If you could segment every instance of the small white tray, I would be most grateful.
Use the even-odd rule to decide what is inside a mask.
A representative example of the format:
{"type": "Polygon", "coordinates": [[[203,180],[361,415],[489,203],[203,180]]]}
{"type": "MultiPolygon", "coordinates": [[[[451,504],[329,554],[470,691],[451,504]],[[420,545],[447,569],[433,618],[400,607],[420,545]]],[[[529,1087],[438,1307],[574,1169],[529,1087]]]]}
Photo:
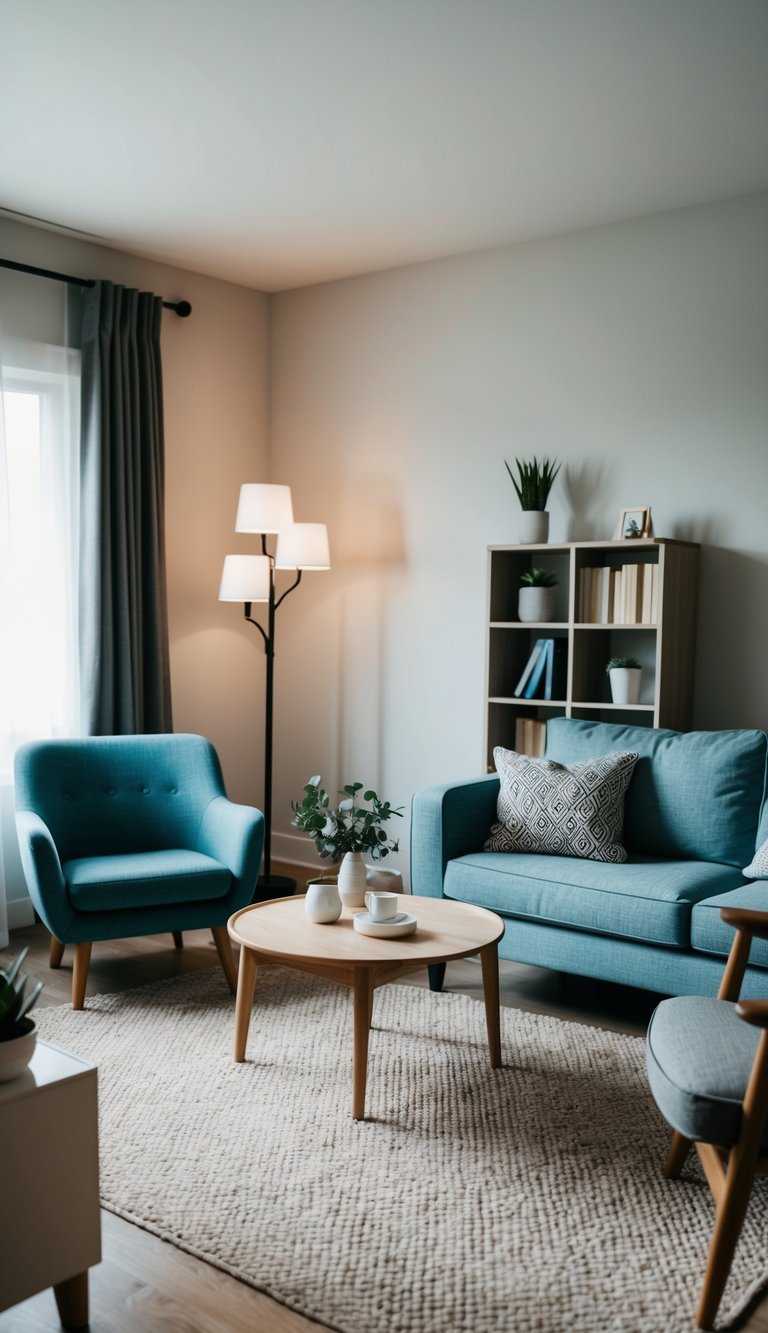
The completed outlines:
{"type": "Polygon", "coordinates": [[[354,929],[360,933],[368,936],[380,938],[396,938],[405,936],[416,930],[417,924],[416,917],[408,913],[399,913],[396,919],[382,922],[373,921],[367,911],[354,913],[354,929]]]}

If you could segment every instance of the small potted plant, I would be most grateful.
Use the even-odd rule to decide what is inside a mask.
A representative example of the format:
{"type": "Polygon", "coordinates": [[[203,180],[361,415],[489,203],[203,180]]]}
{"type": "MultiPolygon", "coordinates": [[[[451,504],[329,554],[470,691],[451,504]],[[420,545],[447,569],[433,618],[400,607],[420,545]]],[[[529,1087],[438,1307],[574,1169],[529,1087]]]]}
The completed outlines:
{"type": "Polygon", "coordinates": [[[521,544],[540,544],[548,542],[549,516],[546,507],[550,491],[561,465],[556,459],[551,462],[546,457],[541,463],[535,457],[528,462],[515,459],[518,475],[517,479],[505,459],[505,465],[517,493],[523,513],[521,518],[519,538],[521,544]]]}
{"type": "Polygon", "coordinates": [[[29,994],[25,994],[29,977],[21,974],[20,969],[28,951],[26,947],[8,968],[0,971],[0,1082],[8,1081],[20,1075],[28,1065],[34,1051],[36,1039],[35,1023],[28,1016],[36,1003],[43,988],[43,982],[37,983],[29,994]]]}
{"type": "Polygon", "coordinates": [[[365,855],[377,862],[399,849],[398,841],[391,839],[383,827],[392,817],[402,817],[402,808],[394,808],[370,789],[364,791],[364,783],[356,782],[346,785],[340,794],[343,798],[336,808],[331,808],[329,795],[321,785],[321,775],[315,775],[304,785],[302,801],[290,803],[293,813],[291,824],[310,835],[321,858],[339,862],[338,887],[343,904],[348,907],[365,907],[366,874],[365,855]]]}
{"type": "Polygon", "coordinates": [[[606,666],[606,671],[609,677],[612,699],[613,703],[623,705],[638,703],[642,676],[642,669],[641,664],[635,657],[611,657],[606,666]]]}
{"type": "Polygon", "coordinates": [[[520,575],[520,579],[522,586],[519,591],[518,604],[518,615],[521,622],[550,622],[554,617],[555,588],[557,584],[557,577],[554,571],[538,567],[534,567],[520,575]]]}

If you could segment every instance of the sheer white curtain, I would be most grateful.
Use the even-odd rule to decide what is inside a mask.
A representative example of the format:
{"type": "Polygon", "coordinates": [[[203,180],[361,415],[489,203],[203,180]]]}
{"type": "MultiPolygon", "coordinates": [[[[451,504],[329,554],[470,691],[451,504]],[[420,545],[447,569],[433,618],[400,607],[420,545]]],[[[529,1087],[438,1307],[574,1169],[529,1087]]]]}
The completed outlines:
{"type": "Polygon", "coordinates": [[[12,814],[13,757],[19,745],[33,738],[78,734],[79,695],[77,665],[77,595],[79,404],[79,354],[67,347],[65,292],[60,293],[60,331],[57,341],[45,342],[13,336],[19,304],[18,290],[7,301],[0,278],[0,625],[2,629],[0,644],[0,939],[5,927],[5,897],[18,870],[12,814]]]}

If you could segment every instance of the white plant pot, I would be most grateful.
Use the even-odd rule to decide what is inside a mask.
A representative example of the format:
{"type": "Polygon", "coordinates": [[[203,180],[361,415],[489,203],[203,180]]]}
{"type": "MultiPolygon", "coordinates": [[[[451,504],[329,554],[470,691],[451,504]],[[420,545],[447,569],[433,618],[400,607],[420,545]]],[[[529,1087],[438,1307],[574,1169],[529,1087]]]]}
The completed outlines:
{"type": "Polygon", "coordinates": [[[555,589],[550,587],[534,587],[524,586],[519,589],[518,614],[520,622],[550,622],[554,619],[555,596],[555,589]]]}
{"type": "Polygon", "coordinates": [[[34,1052],[36,1041],[36,1028],[32,1020],[26,1019],[25,1022],[29,1024],[29,1030],[18,1036],[9,1040],[0,1042],[0,1082],[10,1081],[23,1073],[27,1067],[34,1052]]]}
{"type": "Polygon", "coordinates": [[[305,901],[305,912],[310,921],[317,924],[329,924],[338,920],[342,910],[342,902],[338,887],[337,877],[320,877],[308,882],[305,901]]]}
{"type": "Polygon", "coordinates": [[[338,879],[338,886],[344,908],[357,909],[365,907],[365,893],[367,885],[367,876],[363,852],[347,852],[343,858],[339,868],[338,879]]]}
{"type": "Polygon", "coordinates": [[[549,511],[538,511],[522,510],[518,530],[520,544],[544,544],[548,541],[549,523],[549,511]]]}
{"type": "Polygon", "coordinates": [[[637,704],[639,699],[642,675],[642,668],[612,668],[609,672],[610,685],[613,704],[622,705],[637,704]]]}

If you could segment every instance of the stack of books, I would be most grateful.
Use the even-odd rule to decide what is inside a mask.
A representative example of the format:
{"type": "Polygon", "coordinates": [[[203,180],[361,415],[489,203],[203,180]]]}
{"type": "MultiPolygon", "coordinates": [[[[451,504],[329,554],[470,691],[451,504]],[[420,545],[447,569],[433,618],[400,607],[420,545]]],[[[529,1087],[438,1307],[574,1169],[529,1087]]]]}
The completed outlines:
{"type": "Polygon", "coordinates": [[[659,568],[655,563],[627,563],[616,569],[608,566],[594,567],[582,567],[579,573],[579,615],[582,623],[619,624],[655,624],[658,616],[659,568]]]}
{"type": "Polygon", "coordinates": [[[567,651],[567,641],[563,638],[541,638],[536,640],[522,673],[513,692],[513,696],[528,699],[540,698],[545,700],[564,699],[566,691],[567,651]]]}
{"type": "Polygon", "coordinates": [[[534,757],[541,757],[545,754],[546,734],[546,722],[537,719],[526,717],[517,717],[515,725],[515,751],[520,754],[524,754],[534,757]]]}

